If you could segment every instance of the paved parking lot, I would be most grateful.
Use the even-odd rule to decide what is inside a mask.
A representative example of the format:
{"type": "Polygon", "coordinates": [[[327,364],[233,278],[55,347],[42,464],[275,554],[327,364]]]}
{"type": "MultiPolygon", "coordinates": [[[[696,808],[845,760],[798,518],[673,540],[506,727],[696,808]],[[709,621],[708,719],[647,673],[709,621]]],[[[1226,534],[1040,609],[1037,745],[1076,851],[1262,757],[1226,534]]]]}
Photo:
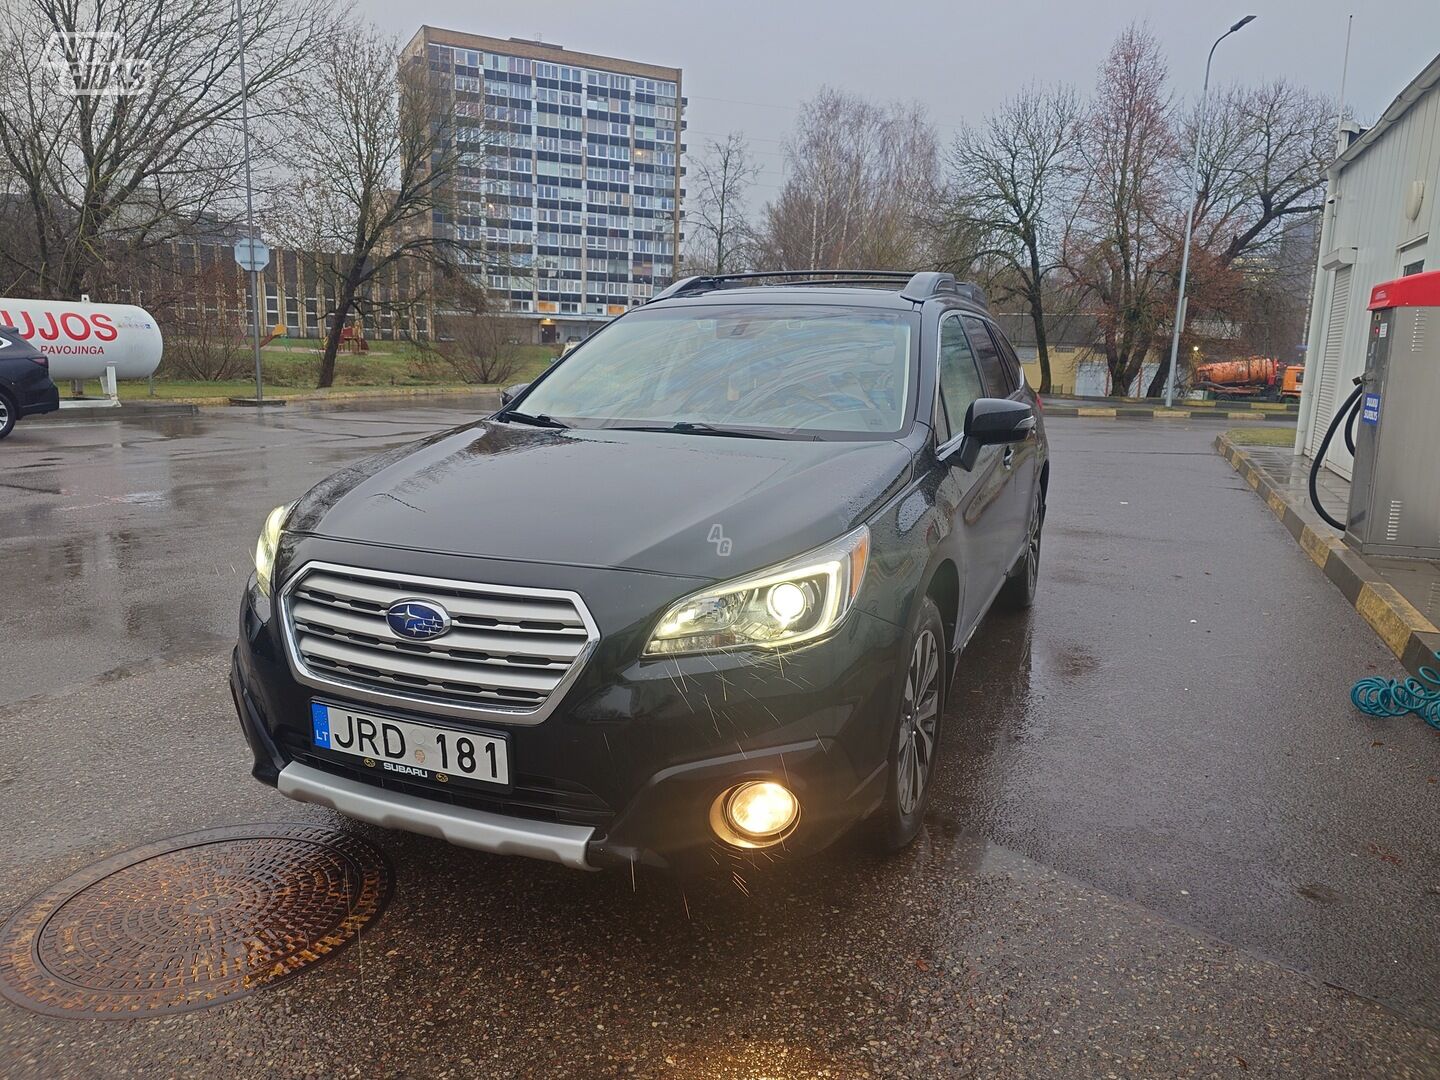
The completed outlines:
{"type": "Polygon", "coordinates": [[[254,821],[315,821],[368,836],[394,861],[395,897],[359,943],[297,978],[230,1004],[160,1020],[107,1022],[47,1019],[0,1000],[0,1071],[9,1076],[223,1075],[472,1076],[1440,1076],[1440,737],[1414,720],[1378,721],[1352,712],[1346,692],[1355,676],[1399,672],[1387,651],[1210,446],[1214,425],[1052,419],[1054,461],[1040,600],[1029,614],[988,619],[967,652],[946,720],[943,766],[922,840],[902,857],[881,861],[858,842],[742,882],[584,873],[455,850],[431,839],[383,833],[283,799],[251,780],[224,679],[237,599],[262,514],[344,462],[462,420],[474,404],[21,425],[0,451],[0,810],[9,836],[0,853],[0,913],[45,885],[119,850],[189,830],[254,821]]]}

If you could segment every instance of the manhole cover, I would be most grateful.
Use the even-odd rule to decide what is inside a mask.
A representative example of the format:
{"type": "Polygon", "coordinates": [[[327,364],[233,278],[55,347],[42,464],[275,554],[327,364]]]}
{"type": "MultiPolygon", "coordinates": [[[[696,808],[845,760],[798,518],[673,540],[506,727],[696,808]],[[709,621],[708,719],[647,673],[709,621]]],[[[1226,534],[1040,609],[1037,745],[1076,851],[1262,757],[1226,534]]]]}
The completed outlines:
{"type": "Polygon", "coordinates": [[[25,1008],[55,1016],[123,1019],[189,1010],[241,997],[314,964],[354,939],[388,900],[392,874],[382,851],[361,838],[321,827],[281,824],[226,827],[179,836],[127,851],[77,873],[39,895],[12,916],[0,932],[0,993],[25,1008]]]}

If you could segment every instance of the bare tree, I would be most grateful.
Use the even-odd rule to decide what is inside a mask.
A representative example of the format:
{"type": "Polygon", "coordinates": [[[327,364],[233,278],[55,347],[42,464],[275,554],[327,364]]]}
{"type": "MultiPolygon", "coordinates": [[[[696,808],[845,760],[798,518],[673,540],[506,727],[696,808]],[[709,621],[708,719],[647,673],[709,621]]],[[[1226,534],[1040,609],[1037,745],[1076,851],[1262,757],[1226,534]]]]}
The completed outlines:
{"type": "Polygon", "coordinates": [[[240,377],[248,371],[251,361],[246,339],[245,298],[240,275],[234,264],[227,261],[216,261],[197,267],[193,274],[183,278],[165,274],[165,279],[184,290],[158,294],[146,302],[165,328],[164,366],[167,374],[198,381],[218,381],[240,377]]]}
{"type": "MultiPolygon", "coordinates": [[[[235,8],[212,0],[11,0],[0,23],[0,155],[7,167],[19,242],[3,244],[7,276],[41,296],[70,297],[104,286],[109,259],[124,260],[173,238],[218,226],[232,210],[242,161],[239,149],[240,89],[235,8]]],[[[279,85],[303,64],[329,28],[331,6],[323,0],[251,0],[243,6],[252,115],[263,126],[274,104],[279,85]]]]}
{"type": "Polygon", "coordinates": [[[803,106],[794,132],[785,149],[789,176],[778,198],[765,207],[761,253],[766,262],[779,269],[889,268],[918,266],[922,259],[922,232],[916,227],[920,206],[936,184],[938,154],[935,135],[922,106],[914,104],[879,105],[835,89],[825,88],[803,106]]]}
{"type": "Polygon", "coordinates": [[[422,56],[402,63],[396,42],[369,25],[356,24],[330,37],[305,78],[290,86],[288,142],[293,175],[273,219],[284,242],[310,256],[328,302],[326,315],[332,320],[325,339],[317,386],[332,386],[342,331],[353,314],[364,315],[383,305],[404,306],[422,300],[423,284],[449,265],[452,243],[433,218],[446,216],[460,159],[452,134],[453,91],[429,72],[422,56]],[[383,297],[373,288],[382,275],[399,266],[410,284],[405,297],[383,297]]]}
{"type": "MultiPolygon", "coordinates": [[[[1288,331],[1296,316],[1284,291],[1299,284],[1278,262],[1280,249],[1293,224],[1315,221],[1323,208],[1326,172],[1334,151],[1334,102],[1280,79],[1255,87],[1233,87],[1219,94],[1208,109],[1200,149],[1196,190],[1189,309],[1194,312],[1245,314],[1250,340],[1269,340],[1288,331]],[[1261,330],[1266,312],[1280,316],[1276,327],[1261,330]]],[[[1181,246],[1189,183],[1188,171],[1176,182],[1177,201],[1169,216],[1175,223],[1174,246],[1181,246]]],[[[1188,159],[1194,147],[1199,121],[1198,104],[1186,121],[1183,135],[1188,159]]],[[[1154,396],[1164,384],[1169,362],[1165,355],[1148,391],[1154,396]]]]}
{"type": "Polygon", "coordinates": [[[484,285],[474,283],[459,273],[446,276],[437,298],[441,311],[437,315],[432,350],[450,371],[454,372],[463,382],[490,385],[504,384],[512,380],[524,362],[524,351],[517,336],[521,323],[506,314],[506,303],[484,285]]]}
{"type": "Polygon", "coordinates": [[[980,127],[964,126],[959,131],[949,153],[949,176],[944,198],[939,202],[937,260],[943,267],[982,278],[994,298],[1023,302],[1033,322],[1041,375],[1040,393],[1050,392],[1051,376],[1045,316],[1049,279],[1059,266],[1060,246],[1057,225],[1064,221],[1063,205],[1076,167],[1075,128],[1080,114],[1076,94],[1067,87],[1041,88],[1032,85],[988,117],[980,127]]]}
{"type": "Polygon", "coordinates": [[[1098,312],[1106,360],[1114,388],[1130,387],[1164,326],[1167,302],[1173,298],[1173,236],[1164,227],[1177,173],[1178,145],[1172,122],[1167,66],[1154,36],[1145,27],[1132,24],[1118,36],[1099,72],[1095,96],[1080,128],[1079,146],[1084,166],[1084,181],[1065,240],[1065,268],[1084,303],[1098,312]]]}
{"type": "Polygon", "coordinates": [[[706,143],[704,151],[691,166],[689,183],[691,208],[687,216],[694,252],[691,262],[715,273],[723,273],[743,267],[748,262],[747,253],[752,244],[751,228],[747,218],[746,202],[749,189],[760,170],[759,165],[751,160],[748,146],[742,133],[733,130],[721,141],[711,140],[706,143]]]}

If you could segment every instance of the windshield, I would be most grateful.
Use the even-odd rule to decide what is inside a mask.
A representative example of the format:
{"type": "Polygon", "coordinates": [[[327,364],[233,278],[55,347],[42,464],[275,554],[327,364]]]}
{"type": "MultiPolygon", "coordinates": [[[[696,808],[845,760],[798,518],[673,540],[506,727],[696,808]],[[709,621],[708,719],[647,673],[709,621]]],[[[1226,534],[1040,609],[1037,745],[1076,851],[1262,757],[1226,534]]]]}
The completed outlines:
{"type": "Polygon", "coordinates": [[[642,309],[622,317],[558,364],[517,405],[523,412],[599,427],[691,425],[753,430],[811,438],[847,439],[896,435],[904,429],[911,379],[915,317],[912,313],[848,307],[755,304],[642,309]]]}

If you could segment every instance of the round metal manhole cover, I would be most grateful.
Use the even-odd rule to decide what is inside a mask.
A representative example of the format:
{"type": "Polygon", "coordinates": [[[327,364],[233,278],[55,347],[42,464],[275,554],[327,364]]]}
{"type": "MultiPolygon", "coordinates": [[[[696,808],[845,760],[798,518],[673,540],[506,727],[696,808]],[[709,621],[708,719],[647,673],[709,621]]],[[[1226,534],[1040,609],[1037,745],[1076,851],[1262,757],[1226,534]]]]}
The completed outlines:
{"type": "Polygon", "coordinates": [[[393,878],[384,853],[362,838],[321,827],[293,824],[224,827],[180,836],[129,850],[83,870],[43,892],[17,911],[0,931],[0,993],[25,1008],[54,1016],[125,1019],[185,1011],[235,999],[305,969],[349,943],[385,907],[393,878]]]}

